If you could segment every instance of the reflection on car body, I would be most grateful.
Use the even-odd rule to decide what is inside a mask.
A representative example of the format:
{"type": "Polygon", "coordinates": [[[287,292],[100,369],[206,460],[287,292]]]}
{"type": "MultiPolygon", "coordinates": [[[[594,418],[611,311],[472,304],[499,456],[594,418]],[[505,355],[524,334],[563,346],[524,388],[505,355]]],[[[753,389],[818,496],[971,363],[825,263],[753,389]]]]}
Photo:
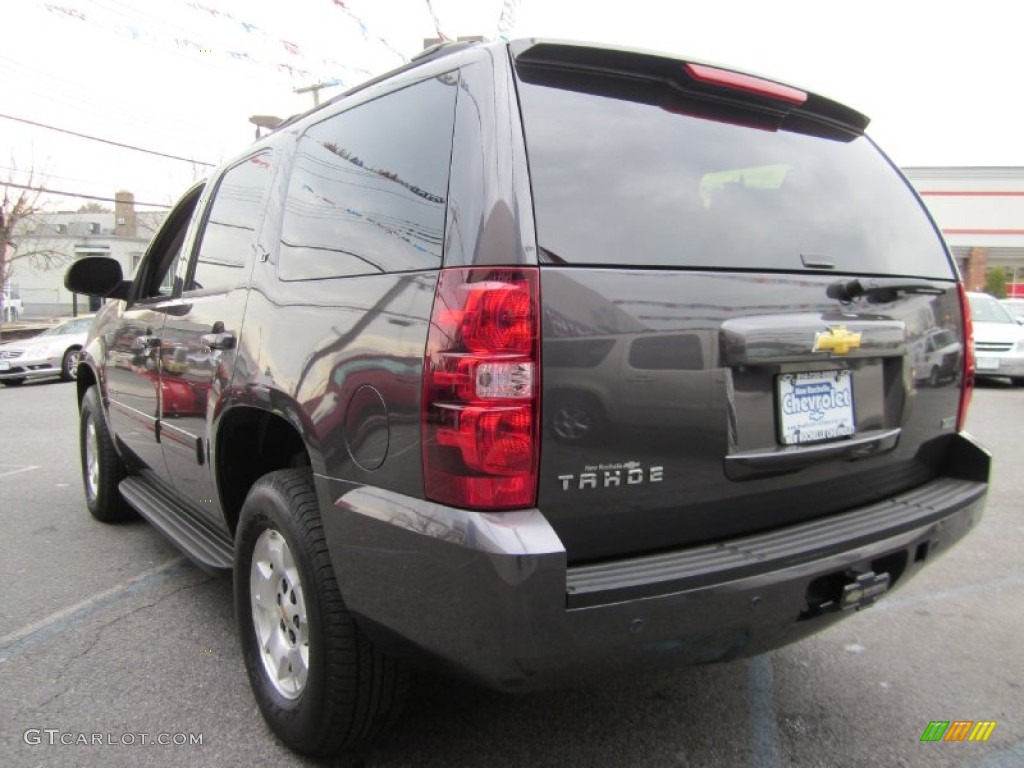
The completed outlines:
{"type": "Polygon", "coordinates": [[[717,336],[710,331],[696,332],[654,332],[607,337],[562,338],[549,342],[547,349],[550,361],[545,369],[551,394],[549,417],[555,434],[564,441],[597,439],[606,427],[681,429],[693,430],[697,433],[714,430],[715,423],[725,424],[724,398],[720,396],[725,373],[716,366],[717,336]]]}
{"type": "Polygon", "coordinates": [[[914,368],[914,378],[918,381],[925,381],[931,386],[938,386],[942,383],[955,380],[962,367],[963,346],[950,331],[943,329],[933,329],[924,336],[915,340],[911,348],[911,362],[914,368]]]}

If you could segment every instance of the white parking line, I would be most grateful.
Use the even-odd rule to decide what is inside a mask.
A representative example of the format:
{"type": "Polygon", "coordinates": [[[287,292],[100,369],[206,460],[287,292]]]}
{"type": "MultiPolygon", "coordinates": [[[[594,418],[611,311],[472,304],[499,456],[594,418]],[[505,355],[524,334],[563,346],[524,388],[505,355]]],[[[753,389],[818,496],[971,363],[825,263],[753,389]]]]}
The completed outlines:
{"type": "Polygon", "coordinates": [[[16,474],[35,470],[41,468],[40,466],[0,465],[0,467],[5,466],[16,466],[17,468],[0,472],[0,478],[16,474]]]}

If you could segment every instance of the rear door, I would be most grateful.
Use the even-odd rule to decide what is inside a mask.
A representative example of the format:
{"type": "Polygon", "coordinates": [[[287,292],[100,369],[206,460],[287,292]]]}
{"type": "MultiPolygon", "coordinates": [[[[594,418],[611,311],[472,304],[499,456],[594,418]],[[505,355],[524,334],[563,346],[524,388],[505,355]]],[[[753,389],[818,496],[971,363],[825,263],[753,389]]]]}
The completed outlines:
{"type": "Polygon", "coordinates": [[[922,483],[940,471],[943,444],[955,431],[961,375],[921,387],[910,349],[940,329],[963,339],[955,270],[933,223],[903,178],[862,132],[867,119],[833,102],[787,88],[741,90],[703,81],[681,61],[643,55],[540,43],[514,49],[542,267],[544,424],[538,505],[560,534],[572,563],[670,548],[763,530],[844,510],[922,483]],[[601,432],[569,440],[550,406],[584,392],[601,432]],[[612,347],[606,356],[584,354],[598,342],[612,347]]]}
{"type": "Polygon", "coordinates": [[[190,259],[182,260],[179,277],[183,287],[180,299],[172,305],[162,332],[161,405],[161,439],[168,472],[179,494],[213,522],[222,521],[210,463],[209,429],[219,412],[220,398],[230,383],[246,305],[248,282],[253,267],[272,174],[271,153],[265,150],[234,165],[212,186],[212,197],[201,222],[190,259]]]}

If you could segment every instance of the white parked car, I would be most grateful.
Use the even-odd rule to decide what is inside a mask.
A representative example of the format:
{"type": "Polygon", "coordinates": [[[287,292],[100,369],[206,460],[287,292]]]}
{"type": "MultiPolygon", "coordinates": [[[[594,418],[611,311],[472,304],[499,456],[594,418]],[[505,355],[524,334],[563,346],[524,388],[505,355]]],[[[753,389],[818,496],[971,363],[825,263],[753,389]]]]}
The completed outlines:
{"type": "Polygon", "coordinates": [[[1011,377],[1016,384],[1024,384],[1024,329],[1006,307],[992,296],[982,293],[969,293],[975,345],[976,377],[1011,377]]]}
{"type": "Polygon", "coordinates": [[[1010,314],[1014,316],[1018,323],[1024,324],[1024,298],[1009,298],[1001,300],[1001,304],[1009,310],[1010,314]]]}
{"type": "Polygon", "coordinates": [[[7,386],[19,386],[29,379],[57,376],[68,382],[76,378],[79,353],[84,343],[93,318],[89,316],[70,320],[47,330],[36,336],[0,345],[0,384],[7,386]]]}

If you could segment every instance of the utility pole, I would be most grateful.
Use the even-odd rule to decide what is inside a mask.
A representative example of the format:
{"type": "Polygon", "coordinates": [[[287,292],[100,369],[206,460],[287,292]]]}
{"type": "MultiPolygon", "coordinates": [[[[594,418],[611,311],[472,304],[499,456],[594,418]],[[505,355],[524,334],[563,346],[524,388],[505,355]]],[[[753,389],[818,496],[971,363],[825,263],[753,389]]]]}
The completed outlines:
{"type": "Polygon", "coordinates": [[[307,86],[293,89],[294,93],[299,94],[311,92],[313,95],[314,107],[320,106],[319,91],[326,88],[342,85],[339,80],[335,79],[330,81],[323,81],[307,86]]]}

